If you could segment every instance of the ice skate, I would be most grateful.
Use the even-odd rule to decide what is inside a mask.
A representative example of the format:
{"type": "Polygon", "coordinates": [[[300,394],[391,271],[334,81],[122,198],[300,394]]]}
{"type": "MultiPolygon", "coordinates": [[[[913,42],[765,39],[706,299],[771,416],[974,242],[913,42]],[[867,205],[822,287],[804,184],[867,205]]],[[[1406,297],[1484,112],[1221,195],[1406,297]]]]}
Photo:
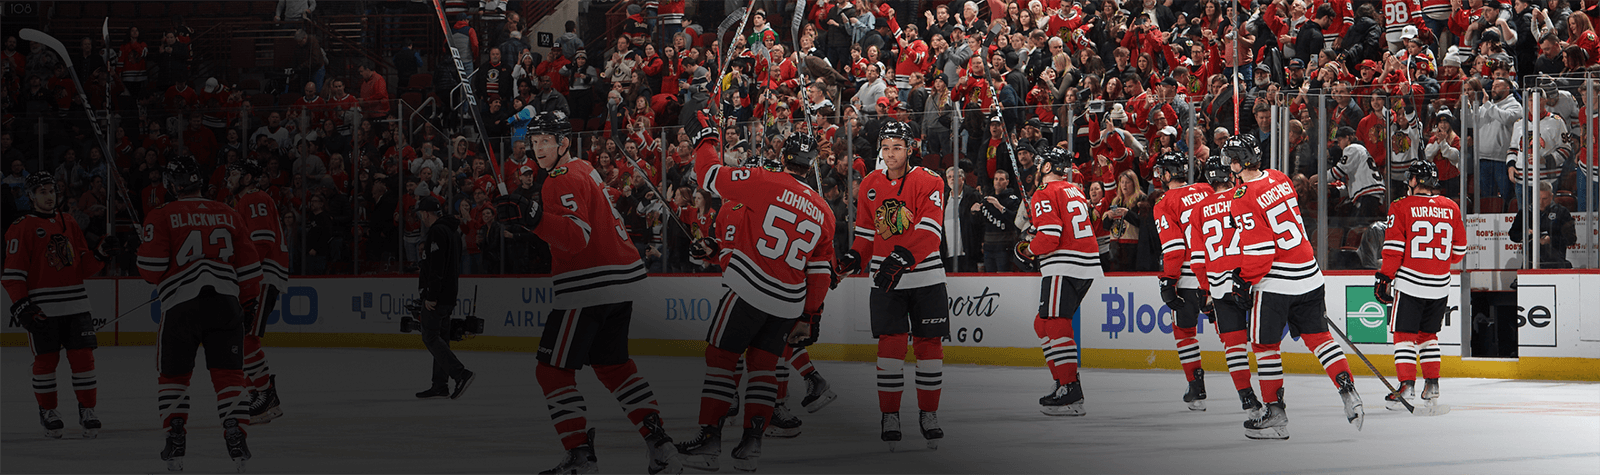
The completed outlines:
{"type": "Polygon", "coordinates": [[[1257,419],[1252,419],[1243,423],[1246,435],[1249,439],[1285,440],[1289,438],[1289,432],[1287,431],[1288,419],[1285,408],[1285,404],[1280,400],[1266,405],[1264,417],[1257,419]]]}
{"type": "Polygon", "coordinates": [[[766,420],[762,417],[758,416],[751,419],[751,427],[745,428],[740,443],[732,450],[730,454],[733,459],[733,466],[738,470],[746,472],[756,472],[758,460],[761,454],[762,436],[766,420]]]}
{"type": "Polygon", "coordinates": [[[171,427],[168,432],[164,449],[160,453],[161,459],[167,462],[168,471],[183,471],[183,458],[186,453],[186,431],[184,427],[185,422],[184,418],[176,418],[171,421],[171,427]]]}
{"type": "Polygon", "coordinates": [[[1402,402],[1403,399],[1413,399],[1415,395],[1414,381],[1402,381],[1399,388],[1396,391],[1385,396],[1386,406],[1387,410],[1396,411],[1406,410],[1405,406],[1402,402]]]}
{"type": "Polygon", "coordinates": [[[241,473],[245,472],[245,462],[251,458],[251,454],[247,446],[246,440],[247,436],[243,429],[239,427],[237,419],[229,418],[223,422],[225,443],[230,457],[236,464],[236,470],[241,473]]]}
{"type": "Polygon", "coordinates": [[[722,429],[720,425],[703,425],[699,434],[696,438],[690,441],[676,445],[677,450],[683,457],[683,466],[695,469],[716,472],[720,467],[717,459],[720,454],[720,441],[722,429]]]}
{"type": "Polygon", "coordinates": [[[97,438],[99,432],[102,426],[101,422],[95,413],[94,408],[88,408],[80,406],[79,410],[80,426],[84,429],[82,437],[88,439],[97,438]]]}
{"type": "Polygon", "coordinates": [[[810,375],[805,377],[807,390],[806,394],[802,400],[802,405],[808,413],[814,413],[825,407],[836,399],[837,395],[831,391],[830,386],[826,379],[822,378],[819,372],[814,372],[810,375]]]}
{"type": "Polygon", "coordinates": [[[678,474],[683,472],[683,457],[677,450],[667,432],[662,425],[659,414],[650,414],[641,423],[648,433],[645,437],[650,462],[647,468],[648,473],[652,475],[664,473],[671,474],[678,474]]]}
{"type": "Polygon", "coordinates": [[[1183,400],[1191,411],[1205,411],[1206,407],[1204,401],[1207,397],[1205,390],[1204,378],[1204,370],[1197,367],[1194,371],[1194,379],[1189,382],[1188,392],[1183,396],[1183,400]]]}
{"type": "Polygon", "coordinates": [[[283,415],[278,400],[274,375],[269,377],[268,390],[253,393],[250,409],[250,421],[251,425],[265,424],[283,415]]]}
{"type": "Polygon", "coordinates": [[[588,431],[588,439],[584,444],[570,450],[559,464],[553,468],[540,472],[540,475],[579,474],[598,473],[598,468],[593,443],[596,432],[591,427],[588,431]]]}
{"type": "Polygon", "coordinates": [[[1421,398],[1423,405],[1416,407],[1414,414],[1422,416],[1436,416],[1446,414],[1451,411],[1451,406],[1438,403],[1439,397],[1439,383],[1437,378],[1425,379],[1424,387],[1421,398]]]}
{"type": "Polygon", "coordinates": [[[919,411],[919,425],[923,436],[926,440],[928,449],[938,450],[938,441],[944,437],[944,433],[939,425],[936,412],[928,411],[919,411]]]}
{"type": "Polygon", "coordinates": [[[766,426],[765,433],[765,437],[788,438],[792,438],[798,436],[801,432],[800,428],[802,421],[793,415],[783,402],[775,407],[771,423],[766,426]]]}
{"type": "Polygon", "coordinates": [[[418,399],[436,399],[449,397],[450,392],[447,386],[441,385],[434,386],[427,390],[415,394],[418,399]]]}
{"type": "Polygon", "coordinates": [[[458,399],[462,396],[475,379],[475,373],[471,371],[463,369],[464,376],[456,378],[453,391],[450,393],[449,398],[453,400],[458,399]]]}
{"type": "Polygon", "coordinates": [[[1339,393],[1344,405],[1344,410],[1348,421],[1356,426],[1359,432],[1362,428],[1364,421],[1364,412],[1362,401],[1357,393],[1349,372],[1343,372],[1336,376],[1335,379],[1339,387],[1339,393]]]}
{"type": "Polygon", "coordinates": [[[1252,388],[1246,388],[1238,391],[1242,405],[1242,409],[1246,412],[1248,420],[1259,420],[1265,417],[1266,410],[1255,394],[1252,388]]]}
{"type": "Polygon", "coordinates": [[[55,409],[40,409],[40,422],[44,429],[44,435],[49,438],[53,438],[58,439],[62,437],[62,431],[65,426],[58,413],[55,409]]]}
{"type": "Polygon", "coordinates": [[[1083,404],[1084,398],[1080,383],[1076,382],[1064,384],[1057,382],[1055,387],[1051,394],[1040,398],[1041,412],[1046,415],[1055,416],[1082,416],[1086,414],[1083,404]]]}
{"type": "Polygon", "coordinates": [[[898,413],[883,413],[881,421],[881,440],[888,443],[890,451],[893,452],[897,449],[898,442],[903,438],[900,430],[900,419],[898,413]]]}

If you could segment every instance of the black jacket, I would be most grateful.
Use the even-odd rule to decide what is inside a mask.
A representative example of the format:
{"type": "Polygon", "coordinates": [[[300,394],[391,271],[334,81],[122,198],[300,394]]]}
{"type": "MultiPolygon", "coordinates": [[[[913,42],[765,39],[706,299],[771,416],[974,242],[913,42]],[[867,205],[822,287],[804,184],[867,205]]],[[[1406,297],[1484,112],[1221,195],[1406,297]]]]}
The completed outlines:
{"type": "MultiPolygon", "coordinates": [[[[1541,266],[1547,268],[1571,268],[1571,264],[1566,257],[1567,248],[1577,241],[1574,221],[1569,211],[1559,204],[1552,203],[1540,212],[1540,240],[1546,236],[1551,238],[1550,244],[1541,244],[1539,249],[1541,266]]],[[[1517,213],[1508,236],[1515,242],[1523,242],[1524,234],[1524,213],[1517,213]]]]}
{"type": "MultiPolygon", "coordinates": [[[[959,221],[959,229],[954,230],[946,229],[946,238],[953,233],[960,233],[963,246],[962,252],[966,255],[976,257],[981,250],[982,237],[979,232],[981,224],[977,222],[974,214],[970,212],[973,204],[982,203],[982,198],[974,187],[967,185],[963,185],[959,197],[957,214],[959,221]]],[[[948,183],[946,193],[954,193],[958,191],[948,190],[948,183]]]]}
{"type": "Polygon", "coordinates": [[[1381,61],[1383,52],[1387,51],[1382,41],[1385,33],[1383,27],[1370,18],[1366,17],[1358,17],[1340,40],[1337,51],[1345,55],[1346,66],[1351,70],[1358,70],[1360,62],[1370,59],[1376,61],[1381,61]]]}
{"type": "Polygon", "coordinates": [[[972,217],[977,220],[985,241],[994,241],[1015,240],[1015,229],[1014,223],[1022,197],[1015,189],[1007,188],[988,195],[996,198],[1004,209],[998,209],[983,199],[987,197],[980,197],[978,202],[983,204],[979,211],[972,213],[972,217]]]}
{"type": "Polygon", "coordinates": [[[453,216],[447,215],[437,220],[428,229],[421,244],[418,285],[422,300],[453,304],[458,294],[458,284],[462,243],[459,231],[460,221],[453,216]]]}

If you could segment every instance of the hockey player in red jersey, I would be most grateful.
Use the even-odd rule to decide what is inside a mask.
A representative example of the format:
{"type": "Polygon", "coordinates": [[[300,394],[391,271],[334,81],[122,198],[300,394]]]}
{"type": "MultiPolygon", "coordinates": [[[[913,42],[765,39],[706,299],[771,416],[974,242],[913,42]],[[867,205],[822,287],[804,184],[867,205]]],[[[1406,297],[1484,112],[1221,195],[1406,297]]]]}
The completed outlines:
{"type": "Polygon", "coordinates": [[[591,165],[570,155],[569,122],[562,114],[549,112],[538,114],[529,125],[527,135],[539,170],[529,190],[524,191],[529,198],[528,219],[523,222],[552,247],[554,292],[554,313],[546,322],[537,355],[536,378],[544,394],[554,426],[567,454],[557,466],[541,474],[598,472],[594,447],[595,430],[587,426],[585,400],[576,383],[576,371],[589,365],[622,407],[626,415],[647,442],[649,474],[682,472],[682,461],[662,423],[658,404],[648,382],[640,375],[627,347],[634,297],[646,277],[646,269],[604,189],[602,179],[591,165]]]}
{"type": "Polygon", "coordinates": [[[1448,308],[1447,303],[1451,266],[1464,258],[1466,247],[1466,232],[1458,203],[1437,194],[1440,190],[1436,167],[1431,162],[1419,161],[1407,171],[1411,195],[1391,203],[1383,251],[1382,266],[1376,274],[1375,294],[1379,301],[1391,305],[1390,329],[1393,334],[1396,370],[1400,385],[1396,392],[1385,397],[1389,410],[1404,409],[1399,399],[1413,395],[1419,356],[1425,383],[1422,396],[1426,406],[1437,407],[1439,393],[1440,351],[1437,336],[1448,308]]]}
{"type": "Polygon", "coordinates": [[[1233,270],[1239,267],[1244,251],[1238,246],[1240,227],[1233,218],[1231,207],[1233,200],[1234,173],[1220,155],[1213,155],[1204,165],[1201,176],[1213,191],[1185,210],[1190,216],[1183,230],[1184,240],[1189,249],[1189,266],[1196,276],[1200,290],[1196,301],[1184,305],[1196,305],[1201,312],[1210,316],[1223,346],[1227,368],[1244,410],[1251,419],[1258,419],[1265,411],[1253,388],[1249,360],[1248,305],[1225,297],[1233,288],[1233,270]]]}
{"type": "Polygon", "coordinates": [[[905,377],[903,371],[908,335],[916,355],[915,379],[921,431],[931,449],[944,434],[936,421],[942,383],[943,339],[950,335],[945,276],[939,249],[943,236],[943,178],[936,172],[911,165],[910,156],[916,145],[910,124],[888,121],[879,133],[880,157],[885,167],[870,173],[860,182],[854,244],[837,265],[839,274],[849,275],[863,271],[863,257],[870,258],[867,269],[874,277],[869,306],[872,333],[878,340],[877,378],[881,423],[881,440],[889,443],[892,452],[901,437],[899,413],[905,377]]]}
{"type": "Polygon", "coordinates": [[[1193,215],[1192,206],[1212,193],[1211,185],[1204,182],[1189,185],[1189,158],[1181,153],[1172,152],[1159,157],[1156,163],[1158,178],[1166,184],[1166,192],[1154,207],[1154,222],[1161,243],[1163,266],[1159,278],[1161,298],[1174,314],[1173,335],[1176,341],[1178,358],[1188,382],[1188,390],[1182,398],[1190,410],[1204,411],[1206,395],[1200,347],[1196,338],[1199,312],[1206,299],[1199,289],[1198,279],[1188,263],[1193,249],[1199,249],[1186,242],[1184,233],[1193,215]]]}
{"type": "Polygon", "coordinates": [[[1055,384],[1051,393],[1039,399],[1042,413],[1054,416],[1085,416],[1083,393],[1078,377],[1079,353],[1072,329],[1072,321],[1095,279],[1103,278],[1097,241],[1091,224],[1093,208],[1081,188],[1068,180],[1073,162],[1066,152],[1052,147],[1039,155],[1042,188],[1030,198],[1033,227],[1038,231],[1030,244],[1020,254],[1036,262],[1042,275],[1040,301],[1034,326],[1055,384]]]}
{"type": "Polygon", "coordinates": [[[249,423],[249,402],[243,370],[244,315],[254,315],[262,276],[259,259],[240,215],[224,204],[199,197],[205,186],[198,167],[190,157],[177,157],[169,160],[164,169],[164,183],[178,200],[157,208],[146,217],[137,262],[143,279],[157,287],[162,315],[158,330],[158,410],[168,436],[160,458],[167,461],[169,470],[182,470],[182,459],[186,452],[186,426],[189,405],[188,390],[197,352],[202,346],[218,402],[217,407],[228,452],[241,471],[250,455],[243,426],[249,423]]]}
{"type": "Polygon", "coordinates": [[[756,471],[766,424],[772,417],[777,397],[776,364],[788,345],[814,343],[824,301],[831,281],[833,215],[820,194],[800,181],[810,171],[819,149],[814,135],[796,132],[785,140],[781,159],[759,168],[726,167],[717,152],[720,137],[711,117],[699,112],[687,127],[695,142],[695,172],[702,188],[737,203],[717,216],[716,240],[704,238],[696,242],[702,256],[714,255],[724,264],[723,285],[729,289],[719,304],[707,336],[706,369],[699,414],[700,432],[696,438],[679,446],[688,467],[715,472],[721,451],[721,421],[733,402],[738,381],[735,369],[740,353],[745,355],[750,376],[747,388],[742,438],[731,452],[735,469],[756,471]]]}
{"type": "Polygon", "coordinates": [[[33,205],[33,211],[15,220],[5,235],[5,264],[1,283],[12,302],[10,313],[12,320],[28,331],[29,345],[33,352],[32,378],[35,398],[39,405],[40,421],[47,437],[60,438],[64,424],[57,411],[56,375],[62,348],[66,351],[72,374],[72,384],[79,406],[79,421],[85,438],[96,438],[102,426],[95,413],[97,402],[97,381],[93,351],[97,346],[88,293],[84,286],[84,278],[99,272],[110,257],[106,252],[115,248],[114,238],[107,236],[93,252],[87,245],[81,229],[70,213],[57,213],[59,201],[54,177],[49,172],[39,172],[28,176],[23,185],[33,205]]]}
{"type": "Polygon", "coordinates": [[[1264,417],[1245,421],[1246,435],[1251,438],[1286,440],[1288,419],[1285,411],[1280,346],[1286,332],[1299,337],[1319,360],[1341,396],[1348,421],[1361,428],[1364,417],[1362,402],[1357,393],[1341,346],[1332,339],[1327,329],[1324,279],[1305,233],[1297,195],[1288,177],[1278,170],[1262,169],[1260,148],[1252,135],[1230,137],[1223,147],[1223,155],[1238,175],[1239,182],[1232,195],[1231,213],[1239,228],[1242,265],[1234,272],[1233,285],[1226,298],[1251,307],[1250,337],[1257,360],[1262,396],[1268,407],[1264,417]]]}
{"type": "Polygon", "coordinates": [[[227,164],[227,185],[234,200],[233,207],[244,219],[243,223],[261,260],[262,277],[259,304],[256,314],[245,314],[244,369],[250,396],[250,410],[251,424],[264,424],[282,415],[275,387],[275,376],[270,371],[261,343],[267,323],[266,318],[273,310],[288,281],[288,252],[275,202],[269,194],[260,190],[257,185],[264,176],[264,171],[256,159],[246,158],[227,164]]]}

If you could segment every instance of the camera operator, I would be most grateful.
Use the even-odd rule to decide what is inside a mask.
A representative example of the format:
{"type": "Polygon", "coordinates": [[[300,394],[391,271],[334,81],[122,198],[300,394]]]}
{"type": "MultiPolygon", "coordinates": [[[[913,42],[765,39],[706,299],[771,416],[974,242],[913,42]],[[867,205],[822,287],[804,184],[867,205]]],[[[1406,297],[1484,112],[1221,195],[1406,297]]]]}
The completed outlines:
{"type": "Polygon", "coordinates": [[[421,243],[418,286],[419,299],[423,301],[422,311],[417,315],[422,327],[421,332],[423,343],[433,357],[431,389],[417,393],[416,398],[423,399],[448,397],[458,399],[473,381],[475,374],[466,369],[450,348],[447,334],[457,298],[460,260],[462,252],[462,238],[459,233],[460,222],[456,217],[444,214],[438,201],[428,196],[419,202],[416,212],[426,230],[421,243]],[[447,386],[449,377],[456,381],[452,390],[447,386]]]}

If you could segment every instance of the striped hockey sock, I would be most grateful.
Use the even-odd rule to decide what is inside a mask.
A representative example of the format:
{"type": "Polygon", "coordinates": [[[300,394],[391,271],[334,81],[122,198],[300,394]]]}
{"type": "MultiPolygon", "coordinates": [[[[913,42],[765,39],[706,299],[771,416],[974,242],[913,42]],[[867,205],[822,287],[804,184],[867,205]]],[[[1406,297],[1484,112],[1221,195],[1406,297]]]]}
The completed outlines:
{"type": "Polygon", "coordinates": [[[87,408],[94,408],[97,404],[97,378],[95,368],[95,361],[92,348],[67,350],[67,358],[72,371],[72,382],[74,391],[80,406],[87,408]]]}
{"type": "Polygon", "coordinates": [[[240,425],[246,425],[250,422],[249,407],[250,399],[245,386],[246,382],[243,371],[239,369],[209,369],[218,403],[217,407],[219,418],[224,421],[230,418],[237,420],[240,425]]]}
{"type": "Polygon", "coordinates": [[[1436,379],[1440,377],[1441,363],[1441,354],[1437,334],[1433,333],[1420,333],[1417,338],[1422,343],[1418,344],[1420,356],[1420,365],[1424,378],[1429,379],[1436,379]]]}
{"type": "Polygon", "coordinates": [[[1316,355],[1330,379],[1337,388],[1338,383],[1335,378],[1341,373],[1349,373],[1349,367],[1341,346],[1332,339],[1329,332],[1302,334],[1302,342],[1316,355]]]}
{"type": "Polygon", "coordinates": [[[1238,330],[1221,335],[1221,339],[1225,347],[1225,357],[1228,370],[1236,390],[1252,389],[1251,373],[1249,364],[1250,348],[1248,341],[1248,333],[1244,330],[1238,330]]]}
{"type": "Polygon", "coordinates": [[[575,371],[556,367],[540,362],[536,368],[536,378],[544,394],[548,410],[559,439],[566,450],[572,450],[587,442],[587,424],[585,416],[587,409],[583,395],[578,390],[575,379],[575,371]]]}
{"type": "Polygon", "coordinates": [[[649,435],[642,423],[648,416],[660,412],[656,398],[647,381],[639,375],[635,362],[630,359],[625,363],[618,365],[602,365],[593,367],[598,378],[619,402],[627,418],[632,421],[642,436],[649,435]]]}
{"type": "Polygon", "coordinates": [[[905,387],[903,370],[906,351],[908,335],[904,334],[881,335],[878,340],[878,344],[876,373],[880,412],[887,413],[899,413],[903,391],[905,387]]]}
{"type": "Polygon", "coordinates": [[[919,411],[936,412],[939,408],[943,382],[942,363],[943,355],[941,338],[923,337],[913,337],[913,349],[917,358],[915,373],[916,390],[919,411]]]}
{"type": "Polygon", "coordinates": [[[804,348],[793,348],[792,354],[788,361],[790,367],[796,370],[802,378],[807,377],[816,372],[816,370],[809,356],[809,352],[804,348]]]}
{"type": "Polygon", "coordinates": [[[718,425],[737,399],[740,372],[735,368],[741,365],[740,355],[714,346],[707,346],[705,351],[706,373],[702,388],[700,409],[698,421],[699,425],[718,425]]]}
{"type": "Polygon", "coordinates": [[[260,337],[252,335],[245,335],[243,349],[245,354],[244,361],[244,371],[247,382],[247,389],[257,391],[265,391],[270,385],[270,370],[268,366],[266,356],[261,346],[260,337]]]}
{"type": "Polygon", "coordinates": [[[1193,381],[1196,370],[1202,368],[1202,357],[1200,347],[1196,336],[1197,328],[1193,327],[1186,328],[1174,326],[1173,331],[1179,362],[1188,381],[1193,381]]]}
{"type": "Polygon", "coordinates": [[[190,401],[187,393],[192,373],[188,373],[180,375],[173,375],[161,374],[158,378],[158,413],[162,421],[163,429],[168,431],[171,427],[171,421],[176,418],[187,418],[190,407],[190,401]]]}
{"type": "Polygon", "coordinates": [[[776,381],[776,401],[781,402],[786,401],[788,396],[788,385],[791,373],[789,365],[789,361],[792,357],[793,347],[786,347],[782,356],[776,359],[775,375],[776,381]]]}
{"type": "Polygon", "coordinates": [[[1417,347],[1417,333],[1397,332],[1393,334],[1394,340],[1394,358],[1397,376],[1399,381],[1416,381],[1418,352],[1417,347]]]}
{"type": "Polygon", "coordinates": [[[32,370],[32,383],[35,397],[40,409],[57,409],[58,403],[56,373],[60,358],[59,352],[35,355],[32,370]]]}
{"type": "Polygon", "coordinates": [[[753,419],[760,416],[764,422],[771,420],[777,398],[777,383],[775,369],[779,355],[753,348],[748,351],[746,360],[749,370],[749,377],[745,397],[744,428],[764,429],[765,427],[753,427],[753,419]]]}
{"type": "Polygon", "coordinates": [[[1267,345],[1253,344],[1258,367],[1257,371],[1261,388],[1261,399],[1263,403],[1270,403],[1279,401],[1279,394],[1283,386],[1283,373],[1280,349],[1280,344],[1274,344],[1267,345]]]}
{"type": "Polygon", "coordinates": [[[1061,384],[1065,384],[1078,381],[1079,352],[1073,336],[1071,320],[1062,318],[1036,318],[1034,327],[1040,340],[1046,362],[1054,379],[1061,384]]]}

